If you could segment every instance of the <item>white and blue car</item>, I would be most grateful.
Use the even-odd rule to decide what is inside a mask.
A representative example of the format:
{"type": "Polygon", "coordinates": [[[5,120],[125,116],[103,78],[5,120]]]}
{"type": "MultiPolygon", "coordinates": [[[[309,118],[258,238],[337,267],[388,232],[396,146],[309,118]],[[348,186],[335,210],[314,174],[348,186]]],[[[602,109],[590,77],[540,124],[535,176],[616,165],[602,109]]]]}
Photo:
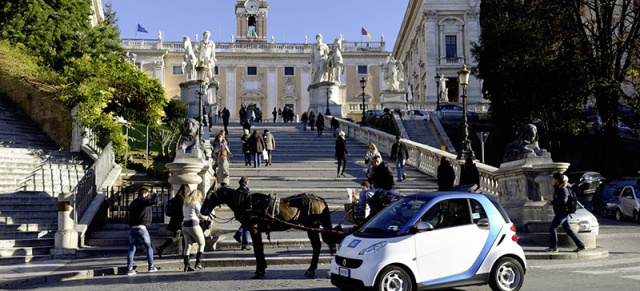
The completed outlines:
{"type": "Polygon", "coordinates": [[[426,290],[471,285],[490,285],[493,290],[519,290],[523,285],[526,268],[525,254],[517,241],[516,229],[504,210],[493,196],[481,194],[449,192],[433,192],[407,196],[391,204],[378,213],[357,231],[343,240],[336,255],[331,263],[331,283],[342,290],[366,289],[383,290],[426,290]]]}

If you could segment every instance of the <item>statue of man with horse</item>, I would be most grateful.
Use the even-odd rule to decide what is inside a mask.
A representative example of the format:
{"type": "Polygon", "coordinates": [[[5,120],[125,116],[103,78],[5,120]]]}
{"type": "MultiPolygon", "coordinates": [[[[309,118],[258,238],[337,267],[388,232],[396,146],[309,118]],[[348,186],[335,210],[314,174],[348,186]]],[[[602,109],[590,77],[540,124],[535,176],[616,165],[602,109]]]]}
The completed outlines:
{"type": "Polygon", "coordinates": [[[305,274],[308,278],[314,278],[318,263],[322,243],[320,238],[322,234],[322,241],[329,244],[331,254],[335,253],[335,238],[343,239],[344,233],[332,231],[332,226],[329,206],[323,198],[312,194],[303,193],[280,199],[275,196],[259,193],[247,194],[224,186],[216,191],[211,190],[204,201],[201,211],[202,215],[208,215],[215,207],[225,204],[232,210],[244,229],[249,231],[253,242],[253,248],[256,259],[256,270],[252,278],[257,279],[264,278],[267,266],[262,238],[262,233],[268,233],[274,231],[283,231],[293,228],[305,230],[310,240],[313,251],[311,263],[305,274]]]}

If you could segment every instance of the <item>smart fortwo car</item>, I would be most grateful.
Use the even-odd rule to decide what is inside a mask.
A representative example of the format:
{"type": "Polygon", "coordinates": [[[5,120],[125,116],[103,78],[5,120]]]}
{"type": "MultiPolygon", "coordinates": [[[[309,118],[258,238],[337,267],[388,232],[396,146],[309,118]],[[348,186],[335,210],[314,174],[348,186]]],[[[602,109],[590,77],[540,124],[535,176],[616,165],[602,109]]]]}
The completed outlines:
{"type": "Polygon", "coordinates": [[[515,227],[504,210],[494,197],[482,194],[447,192],[433,192],[407,196],[387,206],[354,233],[343,240],[336,255],[331,263],[331,283],[342,290],[366,289],[383,290],[424,290],[473,285],[489,284],[493,290],[519,290],[523,285],[526,266],[525,254],[517,241],[515,227]]]}

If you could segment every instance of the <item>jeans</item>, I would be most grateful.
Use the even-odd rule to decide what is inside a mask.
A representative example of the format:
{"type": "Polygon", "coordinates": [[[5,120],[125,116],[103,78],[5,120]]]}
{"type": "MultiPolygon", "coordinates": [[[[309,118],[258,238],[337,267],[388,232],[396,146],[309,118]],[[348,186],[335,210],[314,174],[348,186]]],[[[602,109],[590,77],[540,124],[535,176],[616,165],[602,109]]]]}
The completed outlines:
{"type": "Polygon", "coordinates": [[[307,121],[305,120],[306,121],[302,121],[303,129],[303,131],[306,131],[307,130],[306,125],[307,127],[307,121]]]}
{"type": "Polygon", "coordinates": [[[254,167],[255,168],[260,167],[262,158],[262,152],[258,153],[251,154],[253,155],[254,167]]]}
{"type": "Polygon", "coordinates": [[[245,166],[250,165],[251,165],[251,154],[249,153],[244,153],[244,156],[245,166]]]}
{"type": "Polygon", "coordinates": [[[145,246],[146,250],[146,254],[148,262],[149,267],[153,266],[153,248],[152,248],[150,235],[146,229],[132,228],[129,233],[130,240],[129,245],[129,249],[127,259],[127,266],[128,270],[133,270],[133,263],[134,257],[136,250],[136,242],[140,241],[145,246]]]}
{"type": "Polygon", "coordinates": [[[550,228],[550,248],[557,249],[558,245],[557,230],[561,225],[564,229],[566,234],[574,241],[578,248],[584,248],[585,246],[576,234],[570,227],[569,221],[567,215],[555,215],[551,223],[550,228]]]}
{"type": "Polygon", "coordinates": [[[401,180],[405,171],[405,165],[406,161],[405,159],[399,160],[401,159],[397,159],[396,162],[396,167],[398,180],[401,180]]]}
{"type": "Polygon", "coordinates": [[[332,132],[334,137],[338,136],[337,135],[337,131],[338,127],[334,126],[332,126],[332,132]]]}
{"type": "Polygon", "coordinates": [[[242,247],[246,247],[249,246],[250,238],[250,234],[248,230],[244,230],[242,226],[240,227],[239,227],[236,233],[237,234],[241,234],[241,243],[242,247]]]}
{"type": "Polygon", "coordinates": [[[272,163],[272,157],[271,150],[267,150],[267,155],[268,159],[265,163],[269,165],[273,164],[272,163]]]}

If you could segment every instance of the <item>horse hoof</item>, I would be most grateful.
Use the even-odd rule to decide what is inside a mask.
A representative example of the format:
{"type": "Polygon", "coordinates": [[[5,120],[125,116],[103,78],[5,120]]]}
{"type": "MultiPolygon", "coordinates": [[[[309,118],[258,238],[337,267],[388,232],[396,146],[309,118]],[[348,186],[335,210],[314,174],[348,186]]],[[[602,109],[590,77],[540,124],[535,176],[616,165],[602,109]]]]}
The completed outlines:
{"type": "Polygon", "coordinates": [[[315,278],[315,273],[316,272],[307,270],[305,273],[305,276],[308,278],[315,278]]]}

